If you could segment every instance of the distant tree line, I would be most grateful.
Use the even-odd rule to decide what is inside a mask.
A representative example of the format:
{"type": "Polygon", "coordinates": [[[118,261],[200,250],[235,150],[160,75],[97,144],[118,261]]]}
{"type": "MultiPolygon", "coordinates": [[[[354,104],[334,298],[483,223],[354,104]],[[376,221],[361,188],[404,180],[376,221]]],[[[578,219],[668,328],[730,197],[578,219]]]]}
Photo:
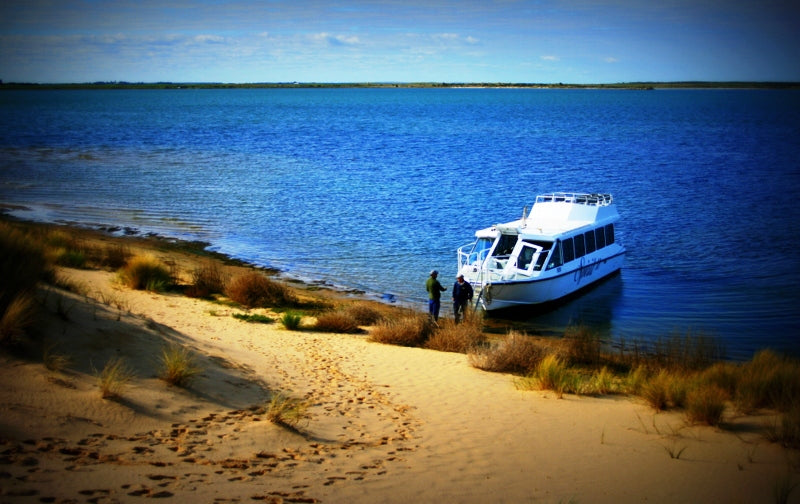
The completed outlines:
{"type": "Polygon", "coordinates": [[[800,89],[800,82],[697,81],[653,82],[636,82],[593,84],[548,83],[458,82],[379,82],[344,83],[289,82],[243,83],[215,83],[211,82],[191,83],[162,82],[148,83],[141,82],[133,83],[124,81],[80,83],[28,83],[4,82],[0,79],[0,90],[21,89],[224,89],[247,88],[463,88],[535,88],[558,89],[620,89],[643,90],[679,88],[724,89],[800,89]]]}

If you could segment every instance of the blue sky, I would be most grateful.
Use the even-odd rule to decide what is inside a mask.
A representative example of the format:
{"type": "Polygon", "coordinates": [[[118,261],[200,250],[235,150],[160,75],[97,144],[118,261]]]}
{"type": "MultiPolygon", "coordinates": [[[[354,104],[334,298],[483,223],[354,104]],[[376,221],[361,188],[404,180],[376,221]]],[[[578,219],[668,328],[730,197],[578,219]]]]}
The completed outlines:
{"type": "Polygon", "coordinates": [[[149,0],[2,0],[0,7],[0,78],[5,82],[171,81],[176,82],[473,82],[604,83],[642,81],[716,80],[800,81],[800,3],[796,0],[381,0],[369,1],[261,0],[215,0],[193,1],[149,0]]]}

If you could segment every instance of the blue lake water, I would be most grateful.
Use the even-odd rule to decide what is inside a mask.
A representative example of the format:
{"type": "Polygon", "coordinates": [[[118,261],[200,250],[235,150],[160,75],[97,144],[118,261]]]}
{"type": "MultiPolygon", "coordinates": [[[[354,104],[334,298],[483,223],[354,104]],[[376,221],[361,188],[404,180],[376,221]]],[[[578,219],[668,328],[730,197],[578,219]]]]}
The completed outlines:
{"type": "Polygon", "coordinates": [[[0,91],[0,203],[27,206],[19,217],[95,225],[119,225],[181,238],[207,240],[213,249],[308,280],[318,280],[423,307],[426,274],[435,267],[448,285],[456,272],[456,248],[471,241],[474,230],[518,217],[539,193],[557,191],[612,192],[622,218],[616,232],[629,251],[622,273],[554,311],[524,318],[530,330],[557,335],[567,323],[589,323],[610,339],[653,339],[670,335],[701,334],[719,337],[732,358],[745,358],[765,346],[800,355],[800,92],[787,90],[654,90],[420,89],[208,89],[204,90],[0,91]]]}

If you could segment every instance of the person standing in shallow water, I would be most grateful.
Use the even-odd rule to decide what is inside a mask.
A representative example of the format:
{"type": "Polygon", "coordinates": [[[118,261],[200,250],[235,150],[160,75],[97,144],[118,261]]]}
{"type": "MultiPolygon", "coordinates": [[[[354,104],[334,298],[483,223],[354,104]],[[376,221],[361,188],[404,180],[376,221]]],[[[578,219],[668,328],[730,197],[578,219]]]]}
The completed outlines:
{"type": "Polygon", "coordinates": [[[440,305],[441,292],[447,291],[446,290],[437,279],[438,275],[438,270],[432,270],[428,279],[426,282],[426,288],[429,298],[429,314],[434,321],[438,321],[440,305]]]}
{"type": "Polygon", "coordinates": [[[470,284],[466,282],[463,275],[459,274],[456,281],[453,286],[452,295],[453,303],[453,307],[455,322],[459,323],[460,319],[465,316],[467,304],[473,297],[473,290],[470,284]]]}

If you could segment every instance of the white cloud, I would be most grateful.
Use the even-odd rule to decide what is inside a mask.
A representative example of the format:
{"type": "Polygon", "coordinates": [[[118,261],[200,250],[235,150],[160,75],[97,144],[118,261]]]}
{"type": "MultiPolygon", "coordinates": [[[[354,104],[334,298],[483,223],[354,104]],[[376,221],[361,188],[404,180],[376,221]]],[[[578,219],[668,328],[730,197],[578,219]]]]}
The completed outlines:
{"type": "Polygon", "coordinates": [[[609,63],[617,63],[619,60],[617,58],[613,57],[607,57],[603,59],[604,62],[609,63]]]}
{"type": "Polygon", "coordinates": [[[334,46],[355,45],[359,44],[360,40],[357,36],[335,35],[326,32],[322,32],[313,35],[312,38],[315,40],[322,41],[334,46]]]}
{"type": "Polygon", "coordinates": [[[194,42],[205,43],[219,43],[224,42],[224,38],[220,36],[214,35],[198,35],[193,38],[194,42]]]}
{"type": "Polygon", "coordinates": [[[553,61],[551,62],[559,61],[560,58],[556,56],[552,55],[544,55],[540,57],[541,60],[546,61],[553,61]]]}

